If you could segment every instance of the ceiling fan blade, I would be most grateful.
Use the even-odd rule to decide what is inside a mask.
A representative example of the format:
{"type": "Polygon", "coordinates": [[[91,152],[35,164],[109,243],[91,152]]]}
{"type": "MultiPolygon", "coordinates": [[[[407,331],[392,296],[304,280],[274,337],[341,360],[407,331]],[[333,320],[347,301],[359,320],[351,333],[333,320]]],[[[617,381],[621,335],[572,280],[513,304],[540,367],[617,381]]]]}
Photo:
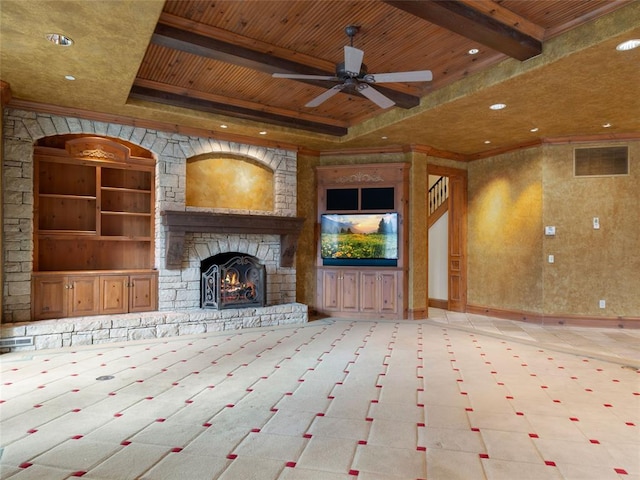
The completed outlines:
{"type": "Polygon", "coordinates": [[[373,83],[409,82],[414,82],[431,81],[433,78],[432,72],[428,70],[421,71],[414,71],[400,72],[366,75],[365,80],[369,77],[373,77],[373,83]]]}
{"type": "Polygon", "coordinates": [[[357,91],[373,102],[381,108],[385,109],[395,105],[395,102],[376,90],[372,87],[365,83],[361,83],[358,87],[357,91]]]}
{"type": "Polygon", "coordinates": [[[350,46],[344,46],[345,67],[345,71],[349,73],[351,77],[352,76],[357,76],[359,75],[363,59],[364,53],[363,51],[350,46]]]}
{"type": "Polygon", "coordinates": [[[338,77],[332,76],[313,75],[297,74],[277,73],[273,73],[272,76],[274,78],[297,79],[302,80],[328,80],[337,81],[341,80],[338,77]]]}
{"type": "Polygon", "coordinates": [[[345,87],[344,84],[339,84],[327,90],[323,93],[307,103],[304,107],[314,107],[318,106],[328,99],[335,95],[339,92],[345,87]]]}

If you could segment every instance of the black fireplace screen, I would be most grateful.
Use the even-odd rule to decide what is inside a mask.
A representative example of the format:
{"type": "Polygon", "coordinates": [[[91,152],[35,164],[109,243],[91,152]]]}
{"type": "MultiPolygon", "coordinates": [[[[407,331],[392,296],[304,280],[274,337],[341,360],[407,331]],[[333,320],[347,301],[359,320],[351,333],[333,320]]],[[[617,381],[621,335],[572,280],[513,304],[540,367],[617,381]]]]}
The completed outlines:
{"type": "Polygon", "coordinates": [[[234,252],[215,255],[201,262],[201,307],[214,309],[237,308],[256,306],[264,306],[266,302],[266,277],[264,265],[260,264],[257,258],[249,255],[234,252]]]}

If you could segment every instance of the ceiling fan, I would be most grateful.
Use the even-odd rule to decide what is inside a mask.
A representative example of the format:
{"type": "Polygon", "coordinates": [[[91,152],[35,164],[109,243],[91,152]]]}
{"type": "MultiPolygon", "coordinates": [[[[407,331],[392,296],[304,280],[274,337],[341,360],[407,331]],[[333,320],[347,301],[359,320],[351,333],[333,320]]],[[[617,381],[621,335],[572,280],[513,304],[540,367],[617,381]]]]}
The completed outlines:
{"type": "Polygon", "coordinates": [[[372,87],[373,83],[414,82],[431,81],[433,77],[431,70],[411,71],[376,74],[368,73],[366,65],[362,63],[364,55],[363,51],[353,47],[353,38],[359,30],[358,26],[350,25],[345,28],[345,32],[350,39],[350,46],[344,46],[344,62],[336,64],[336,76],[309,75],[299,74],[273,73],[273,78],[280,78],[304,80],[323,80],[341,82],[310,101],[304,106],[309,107],[316,107],[341,91],[351,91],[359,93],[373,102],[381,108],[385,109],[392,106],[396,103],[372,87]]]}

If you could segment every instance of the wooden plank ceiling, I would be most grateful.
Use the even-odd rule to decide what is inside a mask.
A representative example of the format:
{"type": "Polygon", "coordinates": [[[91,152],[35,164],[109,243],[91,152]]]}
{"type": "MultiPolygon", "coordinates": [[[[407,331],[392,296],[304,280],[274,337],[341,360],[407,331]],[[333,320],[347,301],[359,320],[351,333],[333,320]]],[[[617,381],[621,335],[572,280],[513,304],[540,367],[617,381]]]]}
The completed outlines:
{"type": "Polygon", "coordinates": [[[343,61],[343,47],[350,42],[344,30],[349,24],[360,28],[352,46],[364,51],[364,61],[370,73],[421,70],[432,70],[434,78],[432,82],[378,84],[375,88],[396,102],[395,108],[409,109],[419,105],[421,99],[437,89],[510,57],[522,61],[540,54],[545,40],[618,7],[612,1],[519,0],[363,1],[221,1],[167,0],[130,93],[132,98],[335,136],[345,136],[349,128],[382,113],[383,109],[355,92],[340,93],[315,108],[306,108],[305,104],[335,84],[329,81],[301,81],[271,77],[275,72],[333,76],[336,63],[343,61]],[[480,49],[477,55],[467,53],[473,48],[480,49]]]}

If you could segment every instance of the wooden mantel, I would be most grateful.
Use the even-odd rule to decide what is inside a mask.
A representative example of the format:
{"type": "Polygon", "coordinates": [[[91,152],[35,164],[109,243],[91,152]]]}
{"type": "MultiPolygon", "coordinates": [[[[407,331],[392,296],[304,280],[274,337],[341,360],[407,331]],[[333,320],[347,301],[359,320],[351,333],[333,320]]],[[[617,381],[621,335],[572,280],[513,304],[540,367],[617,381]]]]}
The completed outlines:
{"type": "Polygon", "coordinates": [[[166,210],[161,212],[162,223],[166,228],[166,268],[180,268],[183,255],[185,233],[190,232],[226,234],[271,234],[280,235],[281,254],[280,259],[280,267],[293,267],[298,238],[305,219],[300,217],[292,217],[261,215],[226,214],[207,212],[181,211],[170,211],[166,210]]]}

